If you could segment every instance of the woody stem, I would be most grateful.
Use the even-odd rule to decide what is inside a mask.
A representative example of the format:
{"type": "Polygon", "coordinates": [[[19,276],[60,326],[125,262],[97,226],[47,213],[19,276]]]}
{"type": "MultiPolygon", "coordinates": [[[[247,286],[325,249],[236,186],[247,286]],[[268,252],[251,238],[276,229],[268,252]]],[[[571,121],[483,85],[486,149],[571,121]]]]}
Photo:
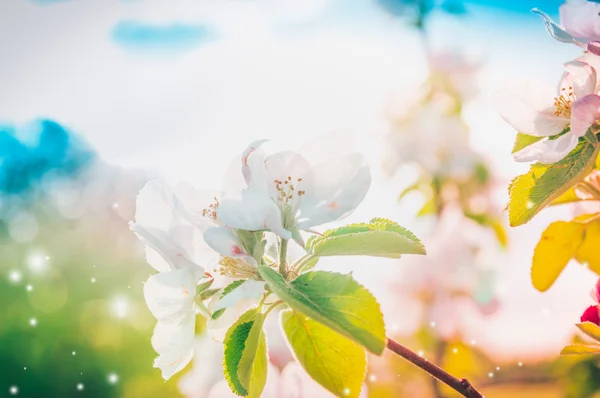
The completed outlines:
{"type": "Polygon", "coordinates": [[[462,395],[467,398],[483,398],[483,395],[476,390],[470,383],[468,380],[464,379],[459,380],[436,365],[432,363],[390,338],[388,338],[387,347],[389,350],[402,357],[423,370],[441,382],[447,385],[462,395]]]}

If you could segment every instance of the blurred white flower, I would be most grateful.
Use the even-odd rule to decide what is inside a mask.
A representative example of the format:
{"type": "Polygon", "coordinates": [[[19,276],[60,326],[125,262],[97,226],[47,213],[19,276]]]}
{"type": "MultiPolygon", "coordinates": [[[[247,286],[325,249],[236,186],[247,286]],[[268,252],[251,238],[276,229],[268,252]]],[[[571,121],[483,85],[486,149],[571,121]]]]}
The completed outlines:
{"type": "Polygon", "coordinates": [[[482,228],[464,217],[459,209],[447,208],[440,220],[440,224],[428,246],[428,256],[421,258],[404,258],[398,281],[393,286],[394,292],[416,299],[422,303],[425,311],[423,322],[429,325],[436,325],[431,329],[442,338],[447,339],[454,337],[459,332],[463,318],[461,311],[464,302],[474,303],[485,314],[495,310],[496,304],[493,287],[494,276],[492,269],[483,264],[485,252],[495,244],[494,239],[482,232],[482,228]]]}
{"type": "Polygon", "coordinates": [[[478,91],[477,74],[481,67],[481,61],[469,58],[465,53],[457,51],[438,51],[429,54],[429,62],[432,84],[448,94],[459,97],[462,100],[467,100],[473,97],[478,91]]]}
{"type": "Polygon", "coordinates": [[[414,162],[424,171],[432,175],[440,175],[460,179],[471,174],[474,167],[481,158],[469,147],[468,138],[468,129],[459,114],[449,114],[440,109],[439,105],[435,103],[424,103],[414,107],[400,118],[394,120],[392,129],[387,136],[386,156],[384,162],[384,167],[389,175],[393,175],[402,164],[409,162],[414,162]]]}
{"type": "Polygon", "coordinates": [[[303,241],[299,231],[305,230],[346,217],[362,202],[371,183],[371,177],[369,167],[363,164],[363,156],[357,153],[335,157],[335,152],[329,152],[328,160],[319,164],[312,164],[301,154],[289,151],[276,153],[267,156],[261,147],[264,141],[257,141],[249,146],[242,157],[242,171],[248,187],[238,199],[230,199],[222,202],[220,208],[220,217],[225,224],[237,228],[248,230],[260,230],[269,229],[285,239],[293,238],[303,247],[303,241]]]}

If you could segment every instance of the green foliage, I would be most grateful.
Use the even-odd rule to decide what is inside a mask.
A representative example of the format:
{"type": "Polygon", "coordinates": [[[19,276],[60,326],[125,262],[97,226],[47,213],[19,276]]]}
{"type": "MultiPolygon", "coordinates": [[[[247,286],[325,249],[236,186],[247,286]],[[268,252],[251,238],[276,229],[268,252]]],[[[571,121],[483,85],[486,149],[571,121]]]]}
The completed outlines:
{"type": "Polygon", "coordinates": [[[259,267],[259,273],[274,293],[294,310],[312,318],[317,321],[352,339],[374,353],[380,355],[384,351],[386,339],[383,318],[379,305],[374,297],[369,291],[359,284],[349,275],[320,271],[304,273],[290,283],[286,282],[280,274],[268,267],[259,267]]]}
{"type": "Polygon", "coordinates": [[[414,234],[392,221],[380,218],[375,218],[369,223],[354,224],[326,231],[322,236],[314,236],[309,239],[306,245],[306,250],[316,256],[364,255],[380,257],[398,258],[403,254],[425,254],[425,248],[414,234]]]}
{"type": "Polygon", "coordinates": [[[517,136],[511,153],[514,154],[531,145],[543,139],[545,137],[537,137],[528,135],[521,133],[517,133],[517,136]]]}
{"type": "Polygon", "coordinates": [[[263,313],[257,312],[253,323],[245,342],[241,358],[239,362],[237,373],[238,378],[241,383],[248,392],[248,397],[253,398],[259,398],[263,390],[266,383],[268,364],[266,339],[263,330],[265,317],[263,313]]]}
{"type": "Polygon", "coordinates": [[[256,308],[246,312],[230,327],[225,336],[224,343],[224,355],[223,366],[226,379],[230,387],[235,394],[243,396],[259,397],[266,381],[267,368],[266,355],[266,341],[262,331],[264,320],[263,314],[259,314],[256,308]]]}
{"type": "Polygon", "coordinates": [[[232,282],[227,285],[223,290],[220,297],[221,299],[243,284],[245,281],[244,279],[240,279],[232,282]]]}
{"type": "Polygon", "coordinates": [[[562,195],[584,178],[594,167],[598,151],[596,147],[585,140],[579,144],[577,148],[561,161],[551,165],[533,164],[529,172],[514,179],[509,188],[510,195],[508,207],[510,226],[519,226],[529,221],[540,211],[562,195]]]}
{"type": "Polygon", "coordinates": [[[324,387],[339,397],[358,397],[365,378],[366,366],[366,354],[363,348],[351,340],[337,333],[331,329],[297,312],[291,310],[287,310],[281,313],[282,326],[288,341],[298,361],[312,378],[324,387]]]}

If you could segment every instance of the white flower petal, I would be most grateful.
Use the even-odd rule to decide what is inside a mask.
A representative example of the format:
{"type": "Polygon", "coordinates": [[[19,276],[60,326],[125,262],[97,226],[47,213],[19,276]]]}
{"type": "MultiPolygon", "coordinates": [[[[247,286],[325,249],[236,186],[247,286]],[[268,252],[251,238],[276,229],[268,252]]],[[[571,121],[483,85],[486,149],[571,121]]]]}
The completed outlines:
{"type": "MultiPolygon", "coordinates": [[[[260,146],[269,140],[263,139],[252,142],[244,151],[241,158],[242,168],[242,173],[248,187],[251,187],[258,182],[263,182],[265,170],[264,166],[265,154],[260,146]]],[[[254,186],[255,190],[258,187],[254,186]]]]}
{"type": "Polygon", "coordinates": [[[572,104],[571,125],[571,133],[576,137],[583,137],[591,126],[598,120],[600,119],[600,96],[593,94],[580,98],[572,104]]]}
{"type": "Polygon", "coordinates": [[[593,94],[596,86],[596,70],[583,61],[574,60],[564,64],[566,71],[566,73],[561,84],[561,94],[565,97],[565,92],[569,93],[571,86],[577,100],[589,94],[593,94]]]}
{"type": "Polygon", "coordinates": [[[207,319],[207,329],[211,337],[218,342],[223,342],[226,333],[230,326],[246,311],[257,306],[257,301],[254,299],[245,299],[237,302],[234,306],[227,308],[221,316],[215,320],[207,319]]]}
{"type": "Polygon", "coordinates": [[[226,225],[238,229],[253,231],[269,229],[283,238],[288,239],[291,237],[291,233],[283,228],[283,222],[281,212],[279,208],[268,195],[250,189],[243,192],[240,199],[231,199],[223,201],[220,205],[220,220],[226,225]]]}
{"type": "Polygon", "coordinates": [[[224,197],[224,193],[217,191],[201,191],[188,184],[181,183],[176,186],[174,200],[174,206],[178,213],[190,223],[197,226],[203,230],[213,225],[217,222],[213,217],[218,217],[218,210],[212,206],[217,205],[219,200],[224,197]]]}
{"type": "Polygon", "coordinates": [[[206,243],[214,250],[224,256],[235,257],[245,256],[249,253],[245,253],[242,244],[237,236],[230,228],[224,227],[214,227],[206,230],[203,235],[206,243]]]}
{"type": "Polygon", "coordinates": [[[578,42],[586,42],[598,40],[600,37],[600,20],[598,16],[600,12],[600,4],[593,1],[577,1],[569,0],[559,7],[559,14],[561,23],[569,34],[577,38],[578,42]]]}
{"type": "Polygon", "coordinates": [[[153,275],[145,282],[143,290],[147,306],[152,313],[160,322],[169,323],[179,323],[190,311],[194,313],[194,298],[196,291],[197,277],[193,269],[188,268],[180,270],[160,273],[153,275]]]}
{"type": "Polygon", "coordinates": [[[544,23],[549,34],[555,39],[562,42],[580,45],[581,43],[580,41],[569,33],[563,28],[557,24],[544,12],[534,7],[531,11],[538,14],[542,19],[544,23]]]}
{"type": "Polygon", "coordinates": [[[363,157],[358,154],[350,154],[319,165],[315,166],[313,191],[306,191],[300,206],[300,213],[297,226],[302,229],[306,229],[345,217],[351,213],[363,200],[370,186],[371,180],[370,170],[368,166],[363,166],[363,157]]]}
{"type": "Polygon", "coordinates": [[[232,291],[225,295],[221,295],[210,303],[209,308],[211,312],[214,312],[224,308],[229,308],[233,306],[238,302],[243,300],[252,299],[257,303],[258,300],[265,291],[265,282],[250,279],[245,281],[239,286],[232,291]]]}
{"type": "Polygon", "coordinates": [[[170,234],[164,231],[152,228],[146,228],[134,223],[130,223],[131,228],[146,245],[147,260],[150,265],[154,267],[157,271],[162,272],[190,267],[200,267],[192,261],[192,257],[188,249],[174,239],[186,240],[186,245],[191,244],[191,237],[182,238],[184,235],[193,234],[193,230],[185,228],[175,230],[170,234]]]}
{"type": "Polygon", "coordinates": [[[543,137],[555,135],[559,133],[568,125],[569,121],[567,118],[555,116],[556,108],[554,104],[555,93],[547,87],[542,85],[527,81],[515,81],[507,84],[495,94],[495,101],[499,112],[505,121],[512,125],[516,130],[522,133],[538,137],[543,137]]]}
{"type": "Polygon", "coordinates": [[[562,159],[572,151],[578,145],[578,138],[570,133],[568,133],[554,140],[544,139],[533,144],[514,154],[515,161],[526,162],[538,161],[543,164],[552,164],[562,159]]]}
{"type": "Polygon", "coordinates": [[[222,368],[214,365],[222,362],[223,356],[223,344],[216,342],[205,333],[195,338],[194,349],[194,358],[192,370],[184,375],[180,380],[179,385],[179,389],[184,396],[190,398],[206,398],[212,387],[220,381],[224,381],[222,368]]]}
{"type": "Polygon", "coordinates": [[[176,216],[173,211],[172,193],[164,183],[154,180],[149,182],[142,188],[137,197],[136,202],[136,212],[135,219],[137,224],[158,229],[169,230],[174,223],[176,216]]]}
{"type": "Polygon", "coordinates": [[[165,324],[160,322],[156,325],[152,339],[153,346],[159,355],[154,362],[154,367],[161,369],[163,378],[167,380],[176,373],[183,369],[191,360],[193,356],[193,349],[195,330],[195,314],[189,313],[179,324],[165,324]]]}

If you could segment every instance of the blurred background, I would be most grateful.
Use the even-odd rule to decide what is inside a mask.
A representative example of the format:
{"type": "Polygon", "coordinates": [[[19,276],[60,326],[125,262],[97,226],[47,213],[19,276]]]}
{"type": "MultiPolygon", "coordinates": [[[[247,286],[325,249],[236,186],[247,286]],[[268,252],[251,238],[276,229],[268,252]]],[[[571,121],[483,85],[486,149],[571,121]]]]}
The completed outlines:
{"type": "MultiPolygon", "coordinates": [[[[563,63],[578,56],[580,49],[552,41],[530,8],[540,7],[556,18],[560,1],[296,0],[0,0],[0,396],[45,397],[206,397],[211,389],[197,386],[205,368],[220,367],[220,357],[197,355],[194,365],[166,383],[152,364],[155,354],[149,341],[155,323],[143,301],[142,284],[153,271],[145,262],[143,249],[127,225],[134,218],[136,193],[152,177],[172,182],[187,181],[206,189],[220,188],[225,171],[247,144],[259,138],[271,138],[293,149],[334,131],[365,153],[372,167],[373,185],[363,205],[343,223],[385,216],[413,230],[429,248],[427,258],[322,260],[320,268],[350,271],[380,299],[389,333],[456,375],[467,376],[488,397],[600,397],[600,359],[557,357],[561,347],[574,339],[579,314],[591,302],[588,293],[598,277],[577,264],[570,265],[550,291],[541,294],[532,287],[529,274],[533,248],[549,221],[569,217],[577,210],[565,205],[548,209],[527,225],[509,230],[504,209],[509,181],[528,167],[514,162],[510,154],[515,133],[496,113],[492,95],[504,82],[516,78],[532,78],[556,85],[563,63]]],[[[371,358],[365,393],[370,397],[455,397],[397,357],[371,358]]],[[[272,364],[281,369],[290,358],[286,347],[273,338],[272,364]]]]}

